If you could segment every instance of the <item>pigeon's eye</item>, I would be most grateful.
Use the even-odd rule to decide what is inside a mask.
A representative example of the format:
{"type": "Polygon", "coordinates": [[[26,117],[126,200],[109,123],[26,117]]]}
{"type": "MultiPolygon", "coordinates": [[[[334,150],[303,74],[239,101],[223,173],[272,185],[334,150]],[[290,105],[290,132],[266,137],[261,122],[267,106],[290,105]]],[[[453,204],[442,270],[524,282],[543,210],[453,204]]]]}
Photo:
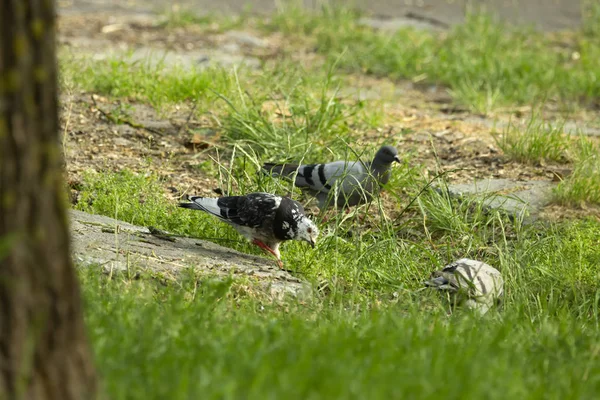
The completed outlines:
{"type": "Polygon", "coordinates": [[[307,231],[309,234],[312,233],[312,228],[308,228],[307,231]]]}

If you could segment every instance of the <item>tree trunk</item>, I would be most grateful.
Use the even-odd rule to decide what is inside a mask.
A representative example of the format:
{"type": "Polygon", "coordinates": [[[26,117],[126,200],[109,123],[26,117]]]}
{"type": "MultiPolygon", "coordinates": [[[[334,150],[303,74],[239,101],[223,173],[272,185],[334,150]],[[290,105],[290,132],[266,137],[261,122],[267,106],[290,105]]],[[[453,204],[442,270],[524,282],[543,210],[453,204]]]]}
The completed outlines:
{"type": "Polygon", "coordinates": [[[78,281],[71,260],[62,174],[62,158],[59,143],[55,46],[54,0],[0,0],[0,399],[92,399],[96,397],[96,382],[91,353],[84,329],[78,281]]]}

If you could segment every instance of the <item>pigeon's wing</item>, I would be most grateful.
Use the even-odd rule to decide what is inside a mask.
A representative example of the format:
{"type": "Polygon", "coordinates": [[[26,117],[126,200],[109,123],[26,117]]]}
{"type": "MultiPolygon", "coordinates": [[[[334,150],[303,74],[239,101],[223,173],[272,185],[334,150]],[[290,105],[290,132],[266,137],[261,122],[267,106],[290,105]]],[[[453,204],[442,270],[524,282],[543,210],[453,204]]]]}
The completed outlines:
{"type": "Polygon", "coordinates": [[[434,272],[429,280],[424,285],[440,290],[455,292],[464,289],[469,290],[473,289],[473,272],[469,269],[465,270],[464,264],[454,262],[448,265],[447,265],[441,270],[434,272]]]}
{"type": "Polygon", "coordinates": [[[444,267],[442,270],[433,272],[431,277],[424,285],[457,294],[461,293],[459,303],[463,300],[465,305],[469,308],[474,308],[484,315],[495,303],[499,304],[503,293],[503,280],[499,271],[485,263],[478,261],[464,258],[456,261],[444,267]]]}
{"type": "Polygon", "coordinates": [[[486,295],[498,296],[503,290],[503,280],[499,271],[487,264],[480,261],[465,259],[456,261],[458,271],[464,279],[473,283],[473,295],[478,296],[488,296],[486,295]]]}
{"type": "Polygon", "coordinates": [[[368,174],[364,164],[360,162],[337,161],[324,164],[315,164],[303,165],[298,168],[298,173],[296,177],[296,186],[301,187],[306,187],[319,192],[329,192],[337,185],[342,192],[349,192],[358,184],[363,181],[368,174]]]}
{"type": "Polygon", "coordinates": [[[281,197],[266,193],[253,193],[245,196],[233,196],[217,198],[195,197],[190,197],[191,203],[184,203],[180,204],[181,207],[201,210],[209,213],[227,222],[242,226],[257,228],[261,226],[266,219],[273,218],[277,209],[281,202],[281,197]]]}
{"type": "Polygon", "coordinates": [[[224,197],[218,200],[219,207],[226,213],[227,219],[238,225],[253,227],[258,227],[262,225],[266,219],[272,219],[281,202],[281,197],[266,193],[254,193],[246,196],[224,197]]]}

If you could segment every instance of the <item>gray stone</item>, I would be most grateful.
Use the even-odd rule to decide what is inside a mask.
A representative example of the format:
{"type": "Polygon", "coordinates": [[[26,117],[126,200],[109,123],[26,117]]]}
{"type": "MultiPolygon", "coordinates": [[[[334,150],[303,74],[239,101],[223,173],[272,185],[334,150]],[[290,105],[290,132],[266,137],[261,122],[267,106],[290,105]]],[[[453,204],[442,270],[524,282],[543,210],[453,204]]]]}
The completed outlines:
{"type": "Polygon", "coordinates": [[[240,31],[228,31],[226,36],[241,45],[247,46],[249,47],[264,48],[268,46],[268,43],[264,40],[246,32],[240,31]]]}
{"type": "Polygon", "coordinates": [[[242,253],[207,241],[183,237],[175,237],[175,241],[165,240],[150,234],[147,228],[134,225],[108,217],[71,210],[70,218],[74,260],[79,266],[99,265],[106,271],[116,272],[121,271],[148,271],[176,278],[184,271],[191,268],[207,276],[220,276],[247,277],[260,288],[276,298],[282,298],[287,295],[306,296],[311,293],[311,286],[287,272],[279,269],[272,260],[257,256],[242,253]]]}
{"type": "Polygon", "coordinates": [[[341,88],[336,92],[337,96],[344,98],[351,98],[358,101],[381,100],[383,95],[378,91],[371,89],[367,88],[353,87],[344,87],[346,88],[341,88]]]}
{"type": "Polygon", "coordinates": [[[114,128],[119,135],[125,137],[130,136],[128,137],[134,136],[137,132],[136,128],[133,128],[132,126],[124,124],[121,124],[114,127],[114,128]]]}
{"type": "MultiPolygon", "coordinates": [[[[600,127],[591,126],[584,122],[572,120],[562,122],[550,121],[546,122],[551,126],[557,128],[562,126],[564,130],[564,133],[571,135],[578,135],[600,137],[600,127]]],[[[446,119],[455,120],[460,120],[471,123],[479,124],[493,129],[497,131],[501,131],[509,126],[509,122],[496,119],[491,119],[480,116],[475,116],[471,115],[467,116],[460,115],[458,116],[450,116],[446,119]]],[[[525,118],[520,122],[512,122],[512,124],[522,130],[526,129],[529,120],[525,118]]]]}
{"type": "Polygon", "coordinates": [[[589,126],[577,121],[568,121],[564,123],[564,132],[573,135],[579,135],[600,137],[600,128],[594,127],[589,126]]]}
{"type": "Polygon", "coordinates": [[[130,147],[133,146],[133,142],[129,140],[122,137],[118,137],[114,139],[113,138],[113,143],[118,146],[130,147]]]}
{"type": "Polygon", "coordinates": [[[145,128],[147,129],[154,130],[169,132],[175,128],[170,121],[160,120],[142,120],[137,122],[139,124],[145,128]]]}
{"type": "MultiPolygon", "coordinates": [[[[229,54],[237,54],[241,52],[241,49],[239,45],[235,43],[225,43],[219,48],[223,51],[229,54]]],[[[202,61],[198,60],[201,62],[207,62],[209,61],[208,57],[206,60],[202,61]]]]}
{"type": "Polygon", "coordinates": [[[448,191],[451,196],[460,198],[466,195],[473,195],[482,196],[484,204],[490,208],[503,210],[508,214],[516,218],[526,221],[534,221],[543,207],[550,203],[552,199],[552,190],[557,184],[549,180],[526,181],[518,181],[507,179],[489,179],[475,182],[471,184],[454,184],[448,186],[448,191]]]}
{"type": "Polygon", "coordinates": [[[146,47],[141,47],[131,51],[124,49],[109,48],[101,51],[81,48],[79,54],[91,56],[92,60],[101,60],[120,59],[131,63],[142,62],[147,66],[152,67],[178,68],[189,69],[194,68],[198,69],[206,68],[211,66],[218,65],[225,67],[244,66],[249,68],[256,69],[260,67],[260,61],[256,58],[247,56],[237,53],[230,54],[230,53],[221,49],[215,49],[209,48],[199,51],[177,52],[158,48],[146,47]]]}
{"type": "Polygon", "coordinates": [[[401,29],[410,28],[421,30],[441,30],[441,26],[422,20],[403,17],[397,18],[372,18],[364,17],[359,19],[359,23],[374,29],[389,32],[394,32],[401,29]]]}

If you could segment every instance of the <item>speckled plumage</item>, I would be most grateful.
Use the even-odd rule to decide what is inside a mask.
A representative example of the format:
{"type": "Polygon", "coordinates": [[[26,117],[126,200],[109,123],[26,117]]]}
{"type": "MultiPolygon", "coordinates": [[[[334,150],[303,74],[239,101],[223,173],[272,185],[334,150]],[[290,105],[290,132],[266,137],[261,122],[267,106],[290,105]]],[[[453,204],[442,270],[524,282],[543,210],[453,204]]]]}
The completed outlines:
{"type": "Polygon", "coordinates": [[[484,315],[495,303],[500,301],[503,295],[503,279],[500,272],[496,269],[487,264],[480,261],[464,258],[456,261],[446,266],[441,270],[433,272],[429,280],[425,282],[426,286],[442,291],[448,292],[452,294],[453,301],[457,305],[463,304],[469,308],[475,309],[484,315]]]}
{"type": "Polygon", "coordinates": [[[258,246],[270,252],[280,261],[279,245],[283,242],[289,240],[299,240],[308,242],[314,247],[318,234],[318,228],[304,213],[303,205],[289,198],[267,193],[258,192],[242,196],[230,196],[215,198],[192,196],[189,203],[180,203],[179,207],[203,211],[215,216],[234,227],[239,233],[258,246]]]}

